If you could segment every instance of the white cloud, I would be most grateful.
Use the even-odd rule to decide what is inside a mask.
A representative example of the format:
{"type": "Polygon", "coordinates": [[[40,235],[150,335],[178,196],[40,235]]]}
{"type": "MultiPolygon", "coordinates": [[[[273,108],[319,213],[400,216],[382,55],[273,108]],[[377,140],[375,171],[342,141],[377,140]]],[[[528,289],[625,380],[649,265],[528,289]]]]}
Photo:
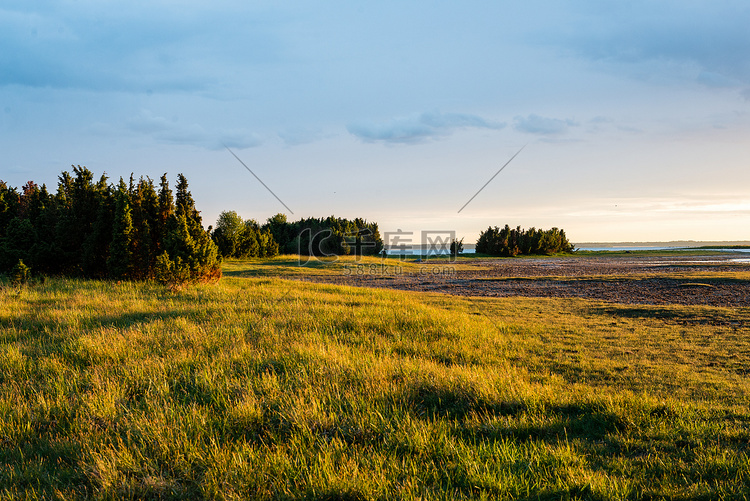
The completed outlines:
{"type": "Polygon", "coordinates": [[[570,128],[578,125],[575,121],[568,119],[563,120],[559,119],[542,117],[534,114],[531,114],[525,117],[518,116],[514,118],[514,129],[521,132],[546,136],[566,134],[570,128]]]}
{"type": "Polygon", "coordinates": [[[347,127],[349,132],[366,142],[402,143],[407,144],[420,143],[429,140],[436,140],[452,134],[456,129],[475,128],[499,130],[505,127],[505,123],[487,120],[478,116],[466,114],[429,112],[411,116],[396,118],[384,123],[364,123],[352,124],[347,127]]]}

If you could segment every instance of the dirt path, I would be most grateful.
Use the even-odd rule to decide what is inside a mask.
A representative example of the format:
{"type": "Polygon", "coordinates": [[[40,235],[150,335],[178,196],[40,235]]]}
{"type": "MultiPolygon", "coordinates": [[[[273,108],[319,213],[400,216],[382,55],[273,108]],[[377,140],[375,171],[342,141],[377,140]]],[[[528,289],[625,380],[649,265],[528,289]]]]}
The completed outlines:
{"type": "Polygon", "coordinates": [[[532,297],[574,297],[630,304],[673,304],[742,307],[750,306],[750,279],[734,277],[732,272],[750,272],[750,256],[746,253],[729,253],[718,255],[688,255],[652,256],[647,255],[582,257],[480,260],[461,261],[461,269],[453,267],[446,261],[428,261],[420,273],[371,273],[366,269],[342,276],[307,278],[313,281],[346,285],[437,292],[457,295],[499,297],[517,296],[532,297]],[[718,275],[704,278],[682,276],[682,274],[727,272],[726,276],[718,275]],[[440,271],[440,267],[446,267],[448,271],[440,271]]]}

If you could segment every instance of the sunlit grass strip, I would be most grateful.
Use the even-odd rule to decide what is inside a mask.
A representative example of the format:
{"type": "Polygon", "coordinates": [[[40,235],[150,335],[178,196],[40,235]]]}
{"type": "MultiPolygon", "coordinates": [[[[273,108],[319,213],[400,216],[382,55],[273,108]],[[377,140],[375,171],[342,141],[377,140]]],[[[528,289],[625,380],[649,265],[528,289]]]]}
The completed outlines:
{"type": "Polygon", "coordinates": [[[446,258],[421,260],[417,258],[400,259],[396,257],[348,256],[337,256],[329,258],[323,258],[292,255],[283,255],[268,259],[225,260],[223,267],[224,275],[230,277],[288,277],[350,275],[361,273],[372,275],[425,274],[440,273],[447,274],[460,270],[481,270],[482,268],[472,264],[468,261],[457,260],[452,262],[446,258]]]}
{"type": "Polygon", "coordinates": [[[748,492],[750,424],[747,363],[750,346],[747,309],[623,306],[574,300],[475,299],[318,285],[274,279],[228,278],[216,287],[198,287],[173,294],[153,285],[51,280],[39,287],[0,290],[0,494],[6,497],[180,498],[457,498],[590,497],[621,499],[659,496],[740,498],[748,492]]]}

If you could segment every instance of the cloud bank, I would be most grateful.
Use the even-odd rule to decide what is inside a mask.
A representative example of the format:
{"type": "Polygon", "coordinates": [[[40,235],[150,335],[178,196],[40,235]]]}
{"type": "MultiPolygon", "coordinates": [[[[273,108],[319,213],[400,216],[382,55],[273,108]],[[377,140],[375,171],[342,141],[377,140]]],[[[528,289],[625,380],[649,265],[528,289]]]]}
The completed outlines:
{"type": "Polygon", "coordinates": [[[156,1],[148,5],[148,10],[124,3],[46,3],[40,9],[37,5],[19,3],[12,7],[0,7],[0,86],[15,85],[34,88],[79,89],[106,92],[199,92],[217,88],[238,65],[262,64],[278,56],[277,43],[269,28],[278,25],[278,20],[248,8],[224,5],[208,7],[197,4],[176,8],[168,2],[156,1]]]}
{"type": "Polygon", "coordinates": [[[198,124],[184,124],[158,116],[154,116],[151,112],[144,110],[137,116],[130,119],[126,124],[127,129],[132,132],[149,136],[158,142],[168,144],[188,145],[213,150],[221,149],[225,147],[244,149],[259,146],[262,142],[254,133],[245,130],[237,129],[210,131],[198,124]]]}
{"type": "Polygon", "coordinates": [[[571,49],[578,55],[595,62],[614,65],[609,68],[628,72],[641,78],[677,78],[699,83],[709,87],[750,87],[750,60],[746,57],[750,50],[750,31],[747,27],[750,19],[750,3],[738,0],[728,0],[715,3],[635,0],[598,6],[586,3],[571,11],[574,15],[567,30],[558,30],[541,36],[554,46],[571,49]]]}

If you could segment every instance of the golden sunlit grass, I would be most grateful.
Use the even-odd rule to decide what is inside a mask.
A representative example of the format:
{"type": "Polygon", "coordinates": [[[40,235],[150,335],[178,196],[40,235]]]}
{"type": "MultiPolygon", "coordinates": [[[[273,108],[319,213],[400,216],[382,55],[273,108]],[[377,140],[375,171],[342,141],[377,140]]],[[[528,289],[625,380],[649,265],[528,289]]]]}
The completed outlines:
{"type": "Polygon", "coordinates": [[[431,258],[420,261],[416,258],[412,259],[400,259],[396,257],[385,258],[368,256],[342,256],[331,258],[311,258],[307,260],[305,256],[287,255],[282,255],[268,259],[260,259],[226,260],[223,265],[223,272],[225,276],[234,277],[284,277],[329,276],[355,274],[364,272],[371,275],[394,275],[404,273],[434,273],[464,270],[482,270],[482,267],[472,264],[471,260],[460,258],[454,262],[450,262],[446,259],[437,259],[431,258]]]}
{"type": "Polygon", "coordinates": [[[265,261],[227,262],[222,282],[171,293],[156,285],[51,279],[38,286],[0,289],[0,496],[7,498],[270,498],[351,499],[401,498],[584,499],[744,499],[750,490],[750,310],[706,307],[619,305],[580,300],[459,298],[442,295],[320,285],[263,277],[265,261]]]}

